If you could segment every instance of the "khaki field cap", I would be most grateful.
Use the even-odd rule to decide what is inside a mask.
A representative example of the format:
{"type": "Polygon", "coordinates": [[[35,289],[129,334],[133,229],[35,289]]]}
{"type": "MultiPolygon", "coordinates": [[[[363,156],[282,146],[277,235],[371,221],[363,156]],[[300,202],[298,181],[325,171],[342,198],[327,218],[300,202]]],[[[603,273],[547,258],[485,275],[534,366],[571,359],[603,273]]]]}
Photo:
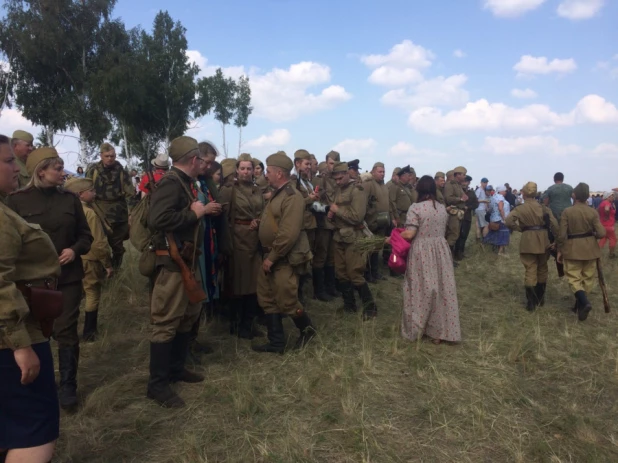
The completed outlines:
{"type": "Polygon", "coordinates": [[[16,130],[13,134],[12,139],[15,139],[27,142],[28,143],[33,143],[34,139],[33,135],[28,132],[21,130],[16,130]]]}
{"type": "Polygon", "coordinates": [[[151,163],[154,167],[166,169],[170,167],[169,155],[166,153],[159,153],[151,162],[151,163]]]}
{"type": "Polygon", "coordinates": [[[393,175],[398,175],[401,170],[401,168],[400,167],[396,167],[393,171],[393,175]]]}
{"type": "Polygon", "coordinates": [[[467,174],[467,170],[466,168],[462,166],[457,166],[453,171],[453,173],[459,173],[465,175],[467,174]]]}
{"type": "Polygon", "coordinates": [[[410,173],[415,176],[416,176],[416,173],[414,168],[412,167],[410,167],[410,173]]]}
{"type": "Polygon", "coordinates": [[[224,179],[230,175],[234,174],[236,171],[236,161],[238,161],[234,158],[229,158],[222,160],[221,165],[222,172],[222,176],[224,179]]]}
{"type": "Polygon", "coordinates": [[[342,173],[347,173],[349,168],[348,165],[348,163],[344,162],[336,162],[336,163],[333,168],[333,173],[339,173],[344,172],[342,173]]]}
{"type": "Polygon", "coordinates": [[[251,162],[253,165],[253,159],[250,154],[246,153],[242,153],[238,158],[237,163],[237,167],[240,163],[241,162],[251,162]]]}
{"type": "Polygon", "coordinates": [[[532,197],[536,196],[537,192],[537,184],[533,182],[529,182],[524,185],[524,186],[521,191],[524,196],[528,197],[532,197]]]}
{"type": "Polygon", "coordinates": [[[320,162],[318,165],[318,172],[321,174],[327,171],[328,170],[328,166],[326,162],[320,162]]]}
{"type": "Polygon", "coordinates": [[[294,160],[299,159],[303,160],[307,159],[311,159],[311,155],[310,154],[307,150],[303,149],[298,149],[294,154],[294,160]]]}
{"type": "Polygon", "coordinates": [[[49,147],[42,147],[33,151],[28,157],[26,163],[26,168],[30,176],[32,176],[38,164],[47,159],[56,158],[60,158],[55,148],[49,147]]]}
{"type": "Polygon", "coordinates": [[[266,160],[267,166],[271,166],[281,168],[289,173],[292,169],[294,165],[293,161],[287,156],[285,152],[279,150],[278,152],[269,156],[266,160]]]}
{"type": "Polygon", "coordinates": [[[590,193],[589,186],[585,183],[579,183],[573,190],[575,197],[578,201],[584,202],[588,200],[590,193]]]}
{"type": "Polygon", "coordinates": [[[88,178],[72,177],[65,182],[64,187],[65,190],[78,194],[82,192],[94,189],[94,184],[92,180],[88,178]]]}
{"type": "Polygon", "coordinates": [[[449,170],[448,172],[447,170],[446,177],[451,177],[454,173],[454,171],[453,170],[449,170]]]}
{"type": "Polygon", "coordinates": [[[335,161],[336,162],[340,162],[340,153],[336,151],[332,150],[327,154],[327,158],[329,158],[335,161]]]}
{"type": "Polygon", "coordinates": [[[173,140],[170,145],[169,150],[169,155],[173,162],[177,162],[190,153],[195,150],[199,150],[198,142],[193,138],[186,136],[182,136],[173,140]]]}
{"type": "Polygon", "coordinates": [[[373,166],[372,170],[373,169],[379,168],[383,168],[385,167],[383,163],[381,162],[376,162],[373,166]]]}
{"type": "Polygon", "coordinates": [[[310,154],[310,159],[312,160],[316,160],[317,162],[317,159],[314,154],[310,154]]]}
{"type": "Polygon", "coordinates": [[[100,153],[105,153],[115,149],[114,148],[110,143],[104,142],[100,147],[100,153]]]}
{"type": "Polygon", "coordinates": [[[434,179],[442,178],[446,178],[446,176],[444,172],[439,171],[435,174],[434,179]]]}
{"type": "Polygon", "coordinates": [[[259,166],[261,166],[259,165],[263,163],[258,159],[256,158],[252,158],[252,163],[253,161],[254,168],[259,166]]]}

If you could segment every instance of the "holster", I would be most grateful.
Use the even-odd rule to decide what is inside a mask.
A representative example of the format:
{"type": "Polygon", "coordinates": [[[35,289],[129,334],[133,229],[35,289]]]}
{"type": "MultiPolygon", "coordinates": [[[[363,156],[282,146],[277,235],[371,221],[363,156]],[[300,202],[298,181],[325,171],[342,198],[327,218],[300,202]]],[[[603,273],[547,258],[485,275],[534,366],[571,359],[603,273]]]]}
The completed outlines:
{"type": "Polygon", "coordinates": [[[195,245],[194,243],[186,241],[182,243],[182,247],[179,251],[180,256],[187,265],[191,267],[193,264],[194,256],[199,257],[201,253],[199,249],[195,249],[195,245]]]}
{"type": "Polygon", "coordinates": [[[61,291],[56,290],[57,284],[55,280],[48,279],[38,284],[34,284],[29,282],[17,282],[16,285],[24,297],[32,315],[40,324],[44,337],[50,337],[53,329],[53,321],[62,314],[63,306],[63,296],[61,291]]]}

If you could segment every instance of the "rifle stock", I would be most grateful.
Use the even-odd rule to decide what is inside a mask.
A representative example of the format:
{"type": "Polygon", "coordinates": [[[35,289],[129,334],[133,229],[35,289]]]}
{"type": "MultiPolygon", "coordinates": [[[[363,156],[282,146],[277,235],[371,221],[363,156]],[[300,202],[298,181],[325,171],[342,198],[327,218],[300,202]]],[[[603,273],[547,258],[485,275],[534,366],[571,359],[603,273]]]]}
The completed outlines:
{"type": "Polygon", "coordinates": [[[181,271],[181,275],[184,289],[188,297],[190,303],[193,304],[199,303],[207,299],[207,297],[201,285],[197,281],[193,273],[182,258],[179,252],[175,239],[171,233],[166,233],[170,256],[174,262],[178,265],[181,271]]]}
{"type": "Polygon", "coordinates": [[[602,291],[603,301],[605,313],[610,313],[610,307],[608,295],[606,286],[600,258],[598,258],[596,263],[599,282],[599,285],[602,291]]]}

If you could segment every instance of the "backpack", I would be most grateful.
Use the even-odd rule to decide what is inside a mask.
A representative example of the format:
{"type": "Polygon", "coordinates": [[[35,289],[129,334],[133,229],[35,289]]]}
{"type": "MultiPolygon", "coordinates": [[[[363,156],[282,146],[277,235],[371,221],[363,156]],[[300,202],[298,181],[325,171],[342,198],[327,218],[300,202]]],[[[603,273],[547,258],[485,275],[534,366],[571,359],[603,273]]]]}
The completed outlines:
{"type": "Polygon", "coordinates": [[[396,274],[405,274],[407,266],[407,259],[410,248],[410,243],[401,237],[401,232],[405,230],[402,228],[396,228],[392,230],[390,237],[391,239],[391,245],[392,251],[388,263],[389,268],[396,274]]]}
{"type": "Polygon", "coordinates": [[[140,252],[146,251],[151,244],[154,234],[148,227],[147,221],[150,205],[150,198],[156,186],[152,172],[148,171],[147,174],[149,182],[147,184],[150,194],[144,196],[132,210],[131,215],[129,235],[129,239],[132,245],[140,252]]]}

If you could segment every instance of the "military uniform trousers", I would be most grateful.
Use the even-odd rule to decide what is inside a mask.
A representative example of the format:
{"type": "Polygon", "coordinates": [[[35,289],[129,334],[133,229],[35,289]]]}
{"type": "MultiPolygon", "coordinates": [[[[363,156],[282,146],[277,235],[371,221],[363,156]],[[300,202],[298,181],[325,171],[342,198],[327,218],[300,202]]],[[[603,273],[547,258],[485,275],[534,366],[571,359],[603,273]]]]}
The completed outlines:
{"type": "Polygon", "coordinates": [[[467,220],[460,220],[460,233],[455,245],[455,250],[463,253],[465,250],[465,246],[472,226],[472,222],[467,220]]]}
{"type": "Polygon", "coordinates": [[[457,215],[449,215],[447,224],[446,239],[450,247],[454,247],[460,235],[461,229],[461,221],[457,215]]]}
{"type": "Polygon", "coordinates": [[[360,286],[366,283],[364,276],[367,262],[367,255],[358,251],[352,243],[335,242],[335,270],[337,279],[341,282],[350,282],[355,286],[360,286]]]}
{"type": "Polygon", "coordinates": [[[571,289],[573,293],[582,290],[589,294],[593,286],[596,273],[596,259],[590,260],[574,260],[564,259],[564,269],[571,289]]]}
{"type": "Polygon", "coordinates": [[[112,261],[115,267],[119,267],[122,262],[122,257],[125,252],[124,243],[129,237],[129,223],[126,222],[111,223],[112,232],[108,237],[108,241],[112,250],[112,261]]]}
{"type": "Polygon", "coordinates": [[[258,272],[257,285],[257,292],[258,302],[266,314],[280,314],[294,316],[303,311],[303,307],[298,299],[298,276],[291,265],[284,259],[273,264],[269,273],[262,271],[258,272]]]}
{"type": "Polygon", "coordinates": [[[333,239],[334,229],[317,228],[315,231],[315,242],[314,249],[315,249],[313,261],[313,268],[321,269],[326,266],[333,267],[334,265],[334,243],[333,239]]]}
{"type": "MultiPolygon", "coordinates": [[[[180,272],[174,272],[162,267],[156,277],[151,298],[150,312],[152,329],[151,342],[156,343],[162,343],[171,342],[177,333],[185,333],[190,332],[193,324],[199,319],[202,303],[190,304],[186,293],[184,289],[180,272]]],[[[198,285],[201,284],[200,274],[198,270],[195,276],[198,281],[198,285]]]]}
{"type": "Polygon", "coordinates": [[[79,338],[77,328],[79,316],[79,308],[83,294],[82,281],[78,281],[64,284],[58,286],[58,290],[62,292],[63,300],[63,305],[62,314],[54,322],[53,333],[53,337],[57,342],[60,348],[77,346],[79,343],[79,338]]]}
{"type": "Polygon", "coordinates": [[[99,307],[103,283],[106,273],[103,264],[99,261],[82,259],[85,275],[82,281],[83,289],[85,296],[85,312],[93,312],[98,311],[99,307]]]}
{"type": "Polygon", "coordinates": [[[306,229],[305,231],[307,235],[309,243],[309,246],[313,254],[315,255],[316,241],[317,232],[317,228],[313,228],[315,229],[306,229]]]}
{"type": "Polygon", "coordinates": [[[548,253],[542,254],[520,253],[520,259],[525,269],[525,282],[524,286],[531,287],[535,286],[538,284],[543,284],[547,282],[548,276],[548,263],[549,255],[548,253]]]}

